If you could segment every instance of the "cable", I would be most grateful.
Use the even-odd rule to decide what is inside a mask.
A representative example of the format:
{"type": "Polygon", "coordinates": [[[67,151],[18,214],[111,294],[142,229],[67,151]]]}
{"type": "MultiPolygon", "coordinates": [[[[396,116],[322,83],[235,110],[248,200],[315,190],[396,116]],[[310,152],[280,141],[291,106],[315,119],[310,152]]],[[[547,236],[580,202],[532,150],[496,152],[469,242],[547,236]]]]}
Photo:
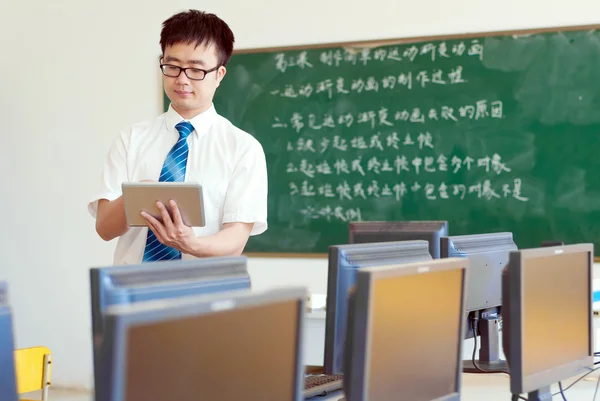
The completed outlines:
{"type": "MultiPolygon", "coordinates": [[[[590,374],[594,372],[600,368],[594,368],[596,369],[592,369],[586,373],[581,376],[567,387],[564,390],[563,388],[563,392],[565,392],[575,385],[577,383],[582,380],[590,374]]],[[[552,394],[552,396],[556,396],[560,394],[561,394],[560,391],[559,392],[552,394]]]]}
{"type": "Polygon", "coordinates": [[[597,382],[597,383],[594,394],[593,401],[597,400],[596,399],[596,397],[600,383],[600,377],[599,375],[597,382]]]}
{"type": "MultiPolygon", "coordinates": [[[[567,401],[564,393],[580,381],[592,373],[600,369],[600,367],[596,367],[598,368],[591,369],[576,380],[564,389],[562,387],[562,382],[558,382],[559,388],[559,392],[552,394],[553,397],[561,394],[563,401],[567,401]]],[[[515,401],[519,399],[523,400],[527,400],[527,399],[517,394],[512,394],[512,401],[515,401]]],[[[600,375],[597,382],[597,383],[593,401],[595,401],[600,385],[600,375]]],[[[600,352],[596,352],[595,355],[600,357],[600,352]]],[[[598,361],[593,364],[596,365],[600,364],[600,361],[598,361]]],[[[474,358],[475,353],[472,357],[474,358]]]]}
{"type": "Polygon", "coordinates": [[[562,387],[562,382],[560,381],[558,382],[560,393],[563,399],[563,401],[567,401],[565,395],[564,396],[564,391],[562,387]]]}

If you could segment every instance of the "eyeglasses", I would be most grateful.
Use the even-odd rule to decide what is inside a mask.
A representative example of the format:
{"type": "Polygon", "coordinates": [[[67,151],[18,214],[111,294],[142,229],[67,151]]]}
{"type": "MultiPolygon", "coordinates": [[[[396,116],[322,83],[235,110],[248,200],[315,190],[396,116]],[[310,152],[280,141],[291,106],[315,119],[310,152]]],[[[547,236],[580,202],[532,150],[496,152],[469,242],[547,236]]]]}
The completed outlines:
{"type": "Polygon", "coordinates": [[[160,64],[160,68],[163,74],[164,75],[170,77],[179,77],[182,71],[184,72],[187,77],[191,80],[196,80],[198,81],[203,80],[208,73],[218,70],[220,65],[208,70],[205,70],[197,68],[183,68],[175,65],[167,64],[160,64]]]}

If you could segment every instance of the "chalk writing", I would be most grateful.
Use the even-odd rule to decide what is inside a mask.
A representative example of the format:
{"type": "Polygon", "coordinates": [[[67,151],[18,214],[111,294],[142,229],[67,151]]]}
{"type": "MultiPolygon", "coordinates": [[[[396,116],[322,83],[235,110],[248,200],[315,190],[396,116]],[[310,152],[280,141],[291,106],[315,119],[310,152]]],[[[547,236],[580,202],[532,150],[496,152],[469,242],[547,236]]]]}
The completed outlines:
{"type": "Polygon", "coordinates": [[[394,199],[399,202],[410,194],[429,200],[447,200],[454,199],[462,201],[468,198],[473,198],[488,202],[499,200],[515,200],[521,202],[528,202],[529,198],[522,193],[522,182],[520,178],[514,178],[512,183],[505,183],[497,184],[488,179],[465,184],[449,184],[444,181],[436,183],[428,180],[418,181],[383,182],[379,180],[370,180],[366,179],[354,181],[345,179],[337,183],[320,183],[317,187],[308,180],[298,181],[289,182],[290,196],[305,198],[334,198],[341,202],[382,198],[394,199]]]}
{"type": "Polygon", "coordinates": [[[339,50],[333,51],[322,52],[320,55],[320,62],[327,65],[332,66],[332,65],[339,66],[340,62],[344,60],[344,57],[341,50],[337,49],[339,50]]]}
{"type": "Polygon", "coordinates": [[[355,124],[369,125],[373,129],[377,127],[392,127],[398,123],[423,124],[429,121],[449,121],[456,122],[463,120],[504,119],[502,101],[490,101],[483,99],[471,104],[461,106],[456,109],[447,105],[443,105],[438,109],[434,108],[428,109],[416,107],[393,111],[386,107],[382,107],[378,110],[365,110],[354,113],[345,113],[335,116],[330,113],[318,116],[313,113],[304,116],[299,112],[294,112],[287,120],[280,116],[274,116],[271,128],[284,129],[292,128],[298,133],[306,129],[319,130],[323,128],[335,128],[340,125],[349,128],[355,124]]]}
{"type": "MultiPolygon", "coordinates": [[[[333,83],[330,78],[317,83],[316,89],[315,93],[320,93],[325,92],[331,100],[333,93],[333,83]]],[[[309,93],[306,97],[307,97],[311,96],[310,95],[309,93]]]]}
{"type": "Polygon", "coordinates": [[[425,88],[435,84],[440,86],[449,85],[464,84],[469,81],[463,78],[463,67],[459,66],[458,67],[445,71],[438,69],[431,71],[421,71],[416,74],[409,72],[396,75],[388,75],[379,79],[373,76],[354,78],[347,81],[344,77],[328,78],[317,82],[313,84],[309,83],[305,83],[296,85],[287,84],[281,89],[274,88],[269,90],[269,94],[291,99],[300,98],[307,98],[320,93],[325,93],[330,100],[335,95],[345,95],[353,93],[381,92],[385,90],[390,90],[404,88],[411,90],[416,86],[420,88],[425,88]]]}
{"type": "Polygon", "coordinates": [[[296,56],[286,56],[285,53],[279,53],[275,55],[275,66],[278,71],[285,72],[289,68],[294,67],[298,67],[302,69],[313,66],[308,60],[307,51],[302,51],[296,56]]]}
{"type": "MultiPolygon", "coordinates": [[[[441,154],[435,155],[424,155],[408,156],[404,154],[398,154],[393,158],[377,156],[371,156],[365,159],[361,156],[351,157],[339,157],[334,160],[312,161],[305,158],[296,163],[292,162],[286,164],[286,174],[299,174],[312,178],[318,175],[338,175],[357,173],[364,176],[368,173],[378,175],[386,173],[400,175],[404,172],[412,172],[417,175],[422,174],[451,171],[455,175],[462,169],[468,171],[475,170],[498,175],[511,172],[510,168],[506,166],[499,154],[495,153],[491,156],[486,156],[475,158],[469,156],[461,157],[441,154]],[[334,164],[332,168],[329,163],[334,164]]],[[[351,143],[351,148],[368,149],[363,137],[357,137],[351,143]]],[[[295,145],[290,142],[291,148],[297,148],[298,146],[307,147],[307,141],[302,142],[298,141],[295,145]]]]}
{"type": "Polygon", "coordinates": [[[344,222],[355,221],[362,221],[361,212],[360,208],[347,208],[345,209],[341,206],[334,205],[320,206],[317,207],[309,205],[299,211],[307,220],[312,220],[321,219],[329,221],[336,220],[344,222]]]}
{"type": "MultiPolygon", "coordinates": [[[[352,149],[373,149],[381,151],[385,149],[392,148],[399,150],[402,147],[407,147],[416,146],[422,150],[427,148],[434,149],[433,135],[430,132],[426,131],[412,134],[408,132],[401,142],[397,132],[393,132],[385,136],[380,132],[373,134],[369,137],[360,135],[349,138],[349,143],[338,135],[334,136],[331,140],[328,136],[322,136],[318,145],[319,153],[324,153],[330,146],[335,149],[345,152],[348,150],[348,146],[352,149]],[[413,135],[416,139],[416,142],[412,139],[413,135]]],[[[309,138],[300,137],[293,141],[289,140],[286,148],[288,152],[302,153],[305,152],[317,153],[317,145],[314,140],[309,138]]],[[[491,166],[495,169],[508,171],[505,165],[501,163],[500,159],[490,159],[491,166]]]]}
{"type": "MultiPolygon", "coordinates": [[[[421,57],[427,58],[434,62],[439,59],[445,59],[453,57],[469,56],[478,58],[483,61],[483,56],[484,46],[477,39],[466,43],[463,41],[456,43],[451,46],[445,42],[437,43],[426,43],[419,45],[413,44],[402,46],[390,46],[371,49],[372,48],[366,48],[358,50],[352,49],[342,49],[328,50],[320,52],[318,57],[320,64],[332,67],[338,67],[344,63],[348,64],[366,66],[374,62],[403,62],[411,63],[421,57]]],[[[288,67],[298,65],[299,56],[293,57],[286,59],[282,56],[276,55],[276,68],[283,73],[288,67]]]]}
{"type": "Polygon", "coordinates": [[[411,90],[415,87],[424,88],[434,85],[443,86],[447,85],[464,84],[468,82],[463,76],[463,66],[458,66],[445,71],[441,69],[427,70],[418,71],[418,73],[408,72],[401,73],[397,75],[389,75],[382,77],[368,76],[355,78],[347,80],[343,77],[329,78],[312,83],[305,83],[296,85],[286,84],[283,89],[279,88],[270,89],[269,93],[274,96],[278,96],[291,99],[298,98],[307,98],[324,92],[330,100],[335,95],[345,95],[353,93],[381,92],[385,90],[392,90],[402,88],[411,90]]]}

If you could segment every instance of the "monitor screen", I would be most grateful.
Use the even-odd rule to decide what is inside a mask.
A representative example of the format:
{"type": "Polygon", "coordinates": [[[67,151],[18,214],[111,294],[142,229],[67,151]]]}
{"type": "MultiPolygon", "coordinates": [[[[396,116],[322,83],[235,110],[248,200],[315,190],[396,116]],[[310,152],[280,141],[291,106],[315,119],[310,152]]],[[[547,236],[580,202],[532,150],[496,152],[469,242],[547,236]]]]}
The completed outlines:
{"type": "MultiPolygon", "coordinates": [[[[365,269],[359,272],[359,279],[354,297],[352,314],[353,326],[350,337],[361,330],[360,325],[368,322],[364,344],[355,338],[351,341],[354,353],[366,348],[364,371],[352,369],[350,378],[346,372],[346,378],[352,382],[364,379],[366,400],[395,401],[401,399],[416,401],[428,401],[442,399],[459,393],[459,379],[462,371],[461,348],[463,327],[465,268],[469,261],[457,259],[446,259],[437,263],[427,262],[411,265],[365,269]],[[367,315],[360,314],[361,304],[367,315]]],[[[362,360],[360,355],[352,355],[358,361],[362,360]]]]}
{"type": "Polygon", "coordinates": [[[185,400],[198,399],[232,401],[257,401],[270,400],[299,401],[303,373],[301,337],[305,291],[300,295],[267,299],[268,295],[255,294],[206,296],[196,304],[193,297],[183,306],[176,306],[178,301],[168,301],[152,311],[134,313],[134,321],[118,324],[118,315],[114,317],[116,323],[107,323],[110,331],[123,326],[121,332],[115,332],[112,348],[122,350],[114,360],[112,369],[123,366],[113,374],[118,383],[114,388],[116,396],[110,401],[185,400]],[[251,300],[246,305],[243,298],[251,300]]]}
{"type": "Polygon", "coordinates": [[[392,222],[382,221],[378,222],[374,221],[349,222],[349,244],[397,241],[423,240],[428,242],[430,255],[435,259],[440,258],[440,238],[448,235],[448,221],[398,221],[392,222]]]}
{"type": "Polygon", "coordinates": [[[589,324],[590,314],[589,306],[590,294],[586,290],[589,286],[589,254],[580,252],[576,253],[556,255],[527,259],[524,264],[522,284],[523,350],[523,374],[527,376],[561,366],[577,360],[586,358],[589,354],[590,344],[589,324]]]}
{"type": "Polygon", "coordinates": [[[372,306],[372,320],[370,344],[370,367],[367,399],[396,401],[399,393],[407,399],[418,401],[429,401],[458,391],[456,377],[462,366],[457,363],[460,326],[462,270],[447,270],[425,275],[381,279],[374,282],[372,306]],[[435,317],[431,316],[431,305],[435,305],[435,317]],[[427,364],[426,368],[418,369],[427,361],[436,361],[427,364]],[[440,335],[447,332],[451,335],[440,335]]]}
{"type": "Polygon", "coordinates": [[[544,389],[557,382],[582,373],[593,365],[592,308],[593,244],[577,244],[564,246],[536,248],[512,252],[509,263],[504,273],[503,282],[503,300],[504,330],[503,347],[511,370],[511,392],[522,393],[544,389]]]}

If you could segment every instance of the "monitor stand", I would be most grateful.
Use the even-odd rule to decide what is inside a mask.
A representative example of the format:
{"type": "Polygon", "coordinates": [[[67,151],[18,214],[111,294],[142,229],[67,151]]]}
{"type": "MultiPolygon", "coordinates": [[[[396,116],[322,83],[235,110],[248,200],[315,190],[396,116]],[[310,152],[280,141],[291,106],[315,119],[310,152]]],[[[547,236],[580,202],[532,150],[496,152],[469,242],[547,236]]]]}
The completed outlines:
{"type": "MultiPolygon", "coordinates": [[[[473,364],[472,360],[463,360],[463,372],[468,373],[482,373],[481,370],[486,371],[499,371],[508,372],[508,365],[506,361],[500,359],[499,330],[499,320],[497,312],[489,315],[483,314],[482,318],[479,319],[478,330],[481,342],[479,352],[479,359],[476,361],[477,367],[473,364]]],[[[475,336],[473,341],[476,341],[475,336]]]]}
{"type": "Polygon", "coordinates": [[[528,401],[552,401],[552,395],[551,391],[550,386],[546,386],[532,392],[529,392],[527,397],[528,401]]]}

